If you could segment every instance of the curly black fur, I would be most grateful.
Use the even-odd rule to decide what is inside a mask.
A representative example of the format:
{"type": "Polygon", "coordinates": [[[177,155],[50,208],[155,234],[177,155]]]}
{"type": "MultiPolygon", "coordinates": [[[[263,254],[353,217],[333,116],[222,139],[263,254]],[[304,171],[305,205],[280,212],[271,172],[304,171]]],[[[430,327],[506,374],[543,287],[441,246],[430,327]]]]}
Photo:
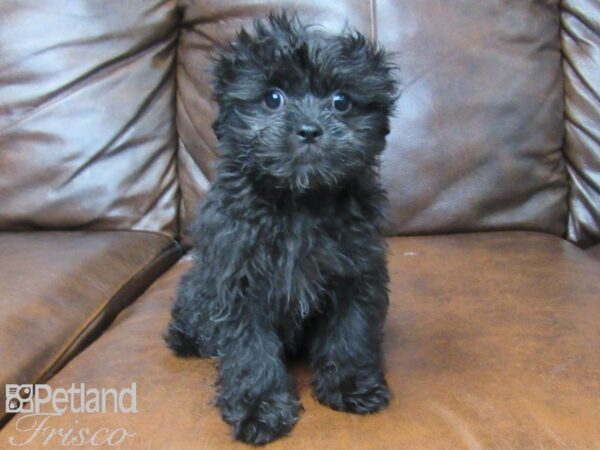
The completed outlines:
{"type": "Polygon", "coordinates": [[[180,355],[219,358],[218,404],[224,420],[233,426],[235,437],[247,443],[264,444],[290,431],[302,410],[283,359],[303,348],[315,373],[312,387],[318,400],[334,409],[362,414],[375,412],[387,405],[390,396],[383,374],[381,347],[382,329],[388,303],[384,242],[378,228],[385,195],[377,179],[378,156],[383,151],[396,91],[393,69],[382,50],[357,32],[348,30],[334,37],[302,25],[296,17],[272,14],[267,21],[257,21],[252,35],[242,29],[233,45],[221,54],[216,65],[214,90],[220,113],[213,127],[220,141],[219,171],[193,228],[195,265],[181,280],[165,341],[180,355]],[[275,87],[285,100],[277,109],[267,107],[264,94],[275,87]],[[341,95],[352,102],[349,111],[336,111],[332,98],[341,95]],[[307,139],[299,130],[308,125],[319,131],[307,139]]]}

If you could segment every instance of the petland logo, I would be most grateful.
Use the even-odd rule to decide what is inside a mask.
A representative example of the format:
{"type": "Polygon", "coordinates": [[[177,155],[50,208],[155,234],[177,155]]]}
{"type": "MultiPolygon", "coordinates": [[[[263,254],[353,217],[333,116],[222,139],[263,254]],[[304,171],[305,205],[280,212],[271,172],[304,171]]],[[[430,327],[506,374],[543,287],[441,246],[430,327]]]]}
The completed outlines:
{"type": "Polygon", "coordinates": [[[5,388],[6,400],[5,409],[6,413],[21,413],[14,422],[18,436],[9,436],[9,443],[14,446],[24,446],[35,443],[50,447],[89,446],[97,447],[121,445],[126,439],[136,435],[123,428],[111,430],[105,427],[96,429],[85,427],[79,427],[79,420],[75,419],[72,427],[65,427],[63,423],[59,428],[52,427],[52,418],[63,415],[67,411],[73,414],[137,413],[136,382],[129,387],[121,389],[87,387],[84,383],[73,384],[68,388],[58,388],[43,384],[31,385],[7,384],[5,388]]]}
{"type": "Polygon", "coordinates": [[[6,399],[6,406],[5,410],[7,413],[28,412],[32,412],[27,405],[32,405],[33,393],[33,385],[29,384],[25,385],[7,384],[5,389],[6,399]]]}

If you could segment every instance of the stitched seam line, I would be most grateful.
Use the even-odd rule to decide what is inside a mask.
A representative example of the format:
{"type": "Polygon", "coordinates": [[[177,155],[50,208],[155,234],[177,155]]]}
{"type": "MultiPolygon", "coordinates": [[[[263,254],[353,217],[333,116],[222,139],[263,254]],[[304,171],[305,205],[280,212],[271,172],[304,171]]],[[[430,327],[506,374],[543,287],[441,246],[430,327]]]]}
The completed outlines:
{"type": "Polygon", "coordinates": [[[373,41],[377,41],[378,37],[377,34],[377,18],[376,11],[377,7],[376,4],[376,0],[370,0],[370,8],[371,30],[371,37],[373,41]]]}

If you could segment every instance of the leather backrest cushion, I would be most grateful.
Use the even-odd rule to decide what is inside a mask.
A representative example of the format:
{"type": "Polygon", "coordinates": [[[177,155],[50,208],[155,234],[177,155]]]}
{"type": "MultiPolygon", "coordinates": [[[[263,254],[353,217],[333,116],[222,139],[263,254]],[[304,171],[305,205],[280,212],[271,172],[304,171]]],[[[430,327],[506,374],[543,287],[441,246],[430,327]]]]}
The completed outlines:
{"type": "Polygon", "coordinates": [[[159,231],[171,235],[177,232],[178,187],[175,155],[176,151],[174,66],[175,62],[178,16],[176,1],[141,0],[115,1],[85,0],[45,0],[24,2],[2,1],[0,7],[0,229],[56,228],[135,229],[159,231]]]}
{"type": "Polygon", "coordinates": [[[600,4],[595,0],[564,0],[562,4],[562,39],[565,94],[565,151],[568,161],[568,168],[571,182],[569,200],[568,238],[585,247],[600,241],[600,58],[600,4]]]}
{"type": "Polygon", "coordinates": [[[195,206],[205,193],[212,175],[217,143],[210,127],[215,111],[210,92],[210,54],[233,38],[237,29],[274,8],[296,10],[305,21],[315,23],[333,31],[339,30],[346,21],[367,35],[381,41],[399,66],[403,92],[398,104],[387,149],[383,157],[382,176],[390,198],[387,231],[391,233],[425,233],[514,228],[542,230],[562,235],[567,221],[567,185],[565,164],[561,149],[563,136],[563,108],[558,1],[506,0],[464,0],[445,2],[435,0],[307,1],[270,1],[257,3],[244,1],[188,0],[184,5],[177,74],[178,90],[179,169],[182,194],[182,228],[187,226],[195,206]]]}

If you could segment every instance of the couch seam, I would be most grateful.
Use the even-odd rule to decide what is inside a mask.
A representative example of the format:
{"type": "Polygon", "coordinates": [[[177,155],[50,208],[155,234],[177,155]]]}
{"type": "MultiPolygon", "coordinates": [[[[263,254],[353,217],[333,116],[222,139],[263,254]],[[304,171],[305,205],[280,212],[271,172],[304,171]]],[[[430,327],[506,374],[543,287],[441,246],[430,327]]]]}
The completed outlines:
{"type": "Polygon", "coordinates": [[[566,222],[564,225],[564,231],[563,238],[569,240],[569,226],[571,219],[571,183],[569,171],[569,159],[567,153],[567,105],[566,82],[566,76],[565,67],[566,61],[564,47],[564,40],[563,36],[565,32],[563,22],[564,0],[560,0],[558,4],[558,24],[560,60],[560,70],[562,77],[562,99],[563,105],[562,130],[563,134],[562,138],[561,149],[564,164],[566,187],[567,192],[565,197],[566,205],[566,222]]]}
{"type": "Polygon", "coordinates": [[[370,6],[371,34],[371,38],[373,41],[377,41],[378,37],[377,21],[376,8],[377,10],[376,0],[370,0],[370,6]]]}
{"type": "Polygon", "coordinates": [[[174,88],[174,93],[172,101],[173,113],[173,124],[175,135],[175,150],[174,154],[175,174],[177,182],[176,203],[176,230],[175,239],[180,240],[182,235],[181,222],[183,196],[183,191],[180,176],[180,172],[179,155],[181,138],[178,125],[178,109],[177,105],[178,101],[179,84],[178,79],[178,70],[180,63],[180,57],[181,31],[183,20],[184,10],[179,0],[177,0],[177,14],[176,45],[172,73],[174,88]]]}

